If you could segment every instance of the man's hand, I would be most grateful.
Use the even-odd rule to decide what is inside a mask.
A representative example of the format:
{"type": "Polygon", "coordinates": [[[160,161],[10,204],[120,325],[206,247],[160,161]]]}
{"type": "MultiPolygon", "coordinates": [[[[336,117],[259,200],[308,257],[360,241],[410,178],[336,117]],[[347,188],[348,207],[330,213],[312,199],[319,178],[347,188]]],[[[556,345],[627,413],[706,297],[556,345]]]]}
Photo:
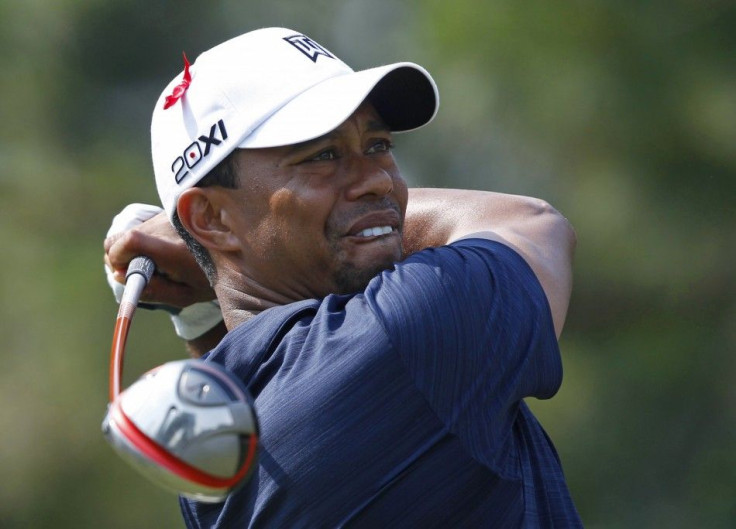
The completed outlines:
{"type": "Polygon", "coordinates": [[[204,274],[164,213],[156,214],[148,220],[142,221],[141,215],[154,213],[159,208],[137,204],[132,204],[122,211],[116,218],[104,243],[104,259],[113,280],[121,284],[125,283],[125,273],[129,263],[136,255],[146,255],[156,263],[156,272],[141,296],[142,302],[161,304],[179,308],[187,307],[195,303],[215,299],[215,294],[204,274]]]}

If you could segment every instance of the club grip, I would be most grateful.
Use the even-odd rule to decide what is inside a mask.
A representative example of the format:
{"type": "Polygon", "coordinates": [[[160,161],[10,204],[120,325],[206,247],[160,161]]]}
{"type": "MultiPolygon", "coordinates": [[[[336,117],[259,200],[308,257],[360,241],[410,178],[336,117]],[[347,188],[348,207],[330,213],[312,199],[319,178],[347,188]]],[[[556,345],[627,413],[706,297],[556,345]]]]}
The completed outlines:
{"type": "Polygon", "coordinates": [[[132,274],[141,274],[145,280],[145,285],[149,282],[155,270],[155,264],[149,257],[143,256],[138,256],[131,260],[126,273],[126,283],[132,274]]]}

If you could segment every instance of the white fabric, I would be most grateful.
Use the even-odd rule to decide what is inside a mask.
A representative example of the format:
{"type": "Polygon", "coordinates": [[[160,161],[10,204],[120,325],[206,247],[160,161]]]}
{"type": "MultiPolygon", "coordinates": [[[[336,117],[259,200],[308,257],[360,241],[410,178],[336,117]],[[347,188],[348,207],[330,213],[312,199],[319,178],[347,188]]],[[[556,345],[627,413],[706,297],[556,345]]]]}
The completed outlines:
{"type": "Polygon", "coordinates": [[[217,300],[212,301],[196,303],[182,309],[178,315],[171,315],[171,319],[177,335],[184,340],[192,340],[201,336],[219,324],[223,319],[220,306],[217,300]]]}
{"type": "MultiPolygon", "coordinates": [[[[113,218],[111,225],[106,235],[108,237],[124,232],[148,220],[157,214],[163,211],[161,207],[139,203],[132,203],[127,206],[113,218]]],[[[125,286],[115,280],[113,270],[105,263],[105,268],[107,281],[112,290],[117,302],[120,303],[125,286]]]]}

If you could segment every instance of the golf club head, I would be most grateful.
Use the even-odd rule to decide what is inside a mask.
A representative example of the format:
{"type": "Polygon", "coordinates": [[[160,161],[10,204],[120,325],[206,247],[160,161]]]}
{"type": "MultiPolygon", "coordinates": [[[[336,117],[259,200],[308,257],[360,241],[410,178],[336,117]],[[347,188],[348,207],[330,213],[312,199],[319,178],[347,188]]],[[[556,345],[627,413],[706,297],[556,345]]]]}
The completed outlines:
{"type": "Polygon", "coordinates": [[[207,502],[221,502],[234,490],[247,480],[256,464],[259,429],[252,399],[240,380],[216,363],[197,360],[181,360],[167,363],[148,372],[124,391],[110,404],[102,426],[104,435],[121,457],[157,484],[191,499],[207,502]]]}

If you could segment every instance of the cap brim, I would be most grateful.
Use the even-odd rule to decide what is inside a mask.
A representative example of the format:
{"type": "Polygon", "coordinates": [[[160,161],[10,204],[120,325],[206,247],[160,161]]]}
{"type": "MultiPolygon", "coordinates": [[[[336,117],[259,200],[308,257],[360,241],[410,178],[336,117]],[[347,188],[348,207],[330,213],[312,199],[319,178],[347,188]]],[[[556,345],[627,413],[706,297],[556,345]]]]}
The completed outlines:
{"type": "Polygon", "coordinates": [[[426,70],[414,63],[397,63],[330,78],[301,93],[275,112],[239,143],[239,148],[264,148],[296,144],[322,136],[340,125],[368,98],[391,131],[400,132],[416,129],[430,122],[436,114],[439,104],[438,90],[434,81],[426,70]]]}

